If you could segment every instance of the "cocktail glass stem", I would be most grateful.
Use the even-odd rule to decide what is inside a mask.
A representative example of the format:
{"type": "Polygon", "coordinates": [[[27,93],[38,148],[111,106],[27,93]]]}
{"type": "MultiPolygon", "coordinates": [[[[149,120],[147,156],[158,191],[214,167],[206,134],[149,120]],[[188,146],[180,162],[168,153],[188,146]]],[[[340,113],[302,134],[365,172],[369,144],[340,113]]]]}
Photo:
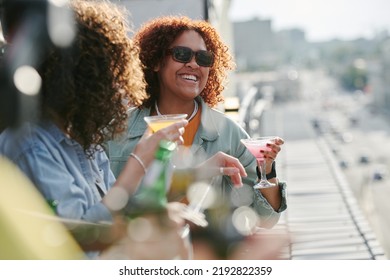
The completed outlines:
{"type": "Polygon", "coordinates": [[[261,177],[261,181],[267,181],[266,174],[266,162],[267,161],[263,160],[261,161],[260,162],[260,167],[261,177]]]}
{"type": "Polygon", "coordinates": [[[260,182],[255,185],[254,188],[257,189],[271,187],[275,186],[275,184],[268,181],[266,177],[266,163],[265,159],[258,161],[261,175],[260,182]]]}

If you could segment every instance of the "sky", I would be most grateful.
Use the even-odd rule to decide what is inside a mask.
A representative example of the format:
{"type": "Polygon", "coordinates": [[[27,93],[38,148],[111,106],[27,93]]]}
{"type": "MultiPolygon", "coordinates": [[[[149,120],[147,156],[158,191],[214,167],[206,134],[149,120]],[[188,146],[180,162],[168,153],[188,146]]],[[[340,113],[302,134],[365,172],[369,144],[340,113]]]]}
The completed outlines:
{"type": "Polygon", "coordinates": [[[390,30],[390,0],[232,0],[230,11],[230,18],[235,21],[243,21],[257,17],[261,19],[271,19],[274,31],[289,28],[302,28],[306,33],[306,39],[311,42],[328,40],[336,38],[348,40],[363,37],[371,38],[376,34],[384,30],[390,30]]]}

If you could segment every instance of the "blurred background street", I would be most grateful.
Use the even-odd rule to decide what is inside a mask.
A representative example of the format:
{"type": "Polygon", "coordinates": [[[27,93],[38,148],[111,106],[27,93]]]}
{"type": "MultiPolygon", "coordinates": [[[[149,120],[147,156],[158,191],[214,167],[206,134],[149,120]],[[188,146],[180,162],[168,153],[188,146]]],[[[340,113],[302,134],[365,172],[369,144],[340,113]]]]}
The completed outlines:
{"type": "Polygon", "coordinates": [[[374,114],[368,104],[367,96],[356,96],[341,92],[334,81],[320,72],[304,72],[301,87],[305,93],[299,101],[275,103],[262,112],[259,124],[259,134],[280,135],[286,140],[282,157],[278,163],[282,172],[281,177],[289,183],[289,208],[285,215],[285,223],[293,238],[289,256],[293,259],[377,259],[386,258],[390,251],[389,239],[387,234],[390,228],[390,221],[386,214],[390,208],[386,201],[389,196],[389,153],[385,147],[390,147],[389,126],[385,116],[374,114]],[[324,96],[315,97],[320,91],[324,96]]]}

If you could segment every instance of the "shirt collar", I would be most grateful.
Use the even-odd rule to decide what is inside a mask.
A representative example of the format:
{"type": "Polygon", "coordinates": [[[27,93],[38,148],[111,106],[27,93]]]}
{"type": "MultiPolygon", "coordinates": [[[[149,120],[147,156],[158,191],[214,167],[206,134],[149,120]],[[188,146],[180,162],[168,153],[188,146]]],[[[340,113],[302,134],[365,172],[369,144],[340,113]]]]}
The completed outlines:
{"type": "Polygon", "coordinates": [[[144,119],[145,116],[149,116],[150,114],[151,108],[146,108],[146,107],[142,109],[137,108],[133,108],[128,111],[129,118],[128,123],[128,132],[127,137],[130,138],[134,138],[139,137],[143,135],[147,128],[147,124],[144,119]]]}
{"type": "Polygon", "coordinates": [[[66,135],[63,131],[59,129],[57,125],[50,121],[46,121],[41,124],[41,125],[44,129],[48,131],[53,138],[59,143],[63,141],[68,144],[70,145],[74,145],[77,142],[66,135]]]}

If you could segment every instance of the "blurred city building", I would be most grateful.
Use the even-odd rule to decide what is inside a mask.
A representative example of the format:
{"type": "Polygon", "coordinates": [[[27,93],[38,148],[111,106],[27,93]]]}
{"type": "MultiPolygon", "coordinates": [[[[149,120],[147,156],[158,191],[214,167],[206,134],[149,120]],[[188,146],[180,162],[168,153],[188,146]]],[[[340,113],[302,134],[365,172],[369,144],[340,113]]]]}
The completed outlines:
{"type": "Polygon", "coordinates": [[[368,66],[370,66],[369,70],[373,95],[373,104],[387,115],[390,116],[390,39],[388,36],[382,40],[380,44],[377,58],[368,66]]]}
{"type": "MultiPolygon", "coordinates": [[[[268,100],[283,101],[295,99],[299,96],[299,75],[296,68],[299,63],[299,59],[307,45],[304,31],[299,29],[283,30],[277,33],[273,29],[271,19],[265,19],[255,18],[247,21],[233,22],[233,31],[235,51],[235,56],[238,68],[237,81],[250,81],[250,87],[255,86],[260,93],[254,97],[268,100]]],[[[238,83],[237,94],[242,100],[247,94],[246,86],[238,83]]]]}
{"type": "Polygon", "coordinates": [[[288,29],[277,32],[273,30],[271,19],[263,19],[255,18],[251,20],[238,22],[233,22],[233,30],[235,46],[235,56],[237,61],[238,67],[240,71],[266,71],[273,70],[280,65],[288,63],[297,63],[307,45],[304,31],[296,28],[288,29]]]}
{"type": "Polygon", "coordinates": [[[274,101],[285,101],[299,99],[303,93],[300,89],[300,71],[321,69],[336,79],[344,93],[371,95],[371,105],[377,111],[390,115],[390,65],[390,38],[388,32],[379,32],[373,39],[359,38],[352,40],[340,40],[336,39],[322,42],[310,42],[306,40],[305,31],[297,28],[275,31],[273,28],[272,19],[265,19],[255,18],[247,21],[233,22],[233,42],[238,70],[237,79],[237,91],[240,98],[246,95],[247,89],[254,85],[262,92],[262,87],[274,87],[274,101]]]}
{"type": "Polygon", "coordinates": [[[271,20],[266,20],[254,19],[246,22],[236,22],[233,24],[235,47],[235,55],[237,63],[239,69],[251,71],[261,69],[269,70],[270,68],[274,68],[275,64],[277,63],[278,57],[276,50],[276,42],[274,34],[271,27],[271,20]]]}

